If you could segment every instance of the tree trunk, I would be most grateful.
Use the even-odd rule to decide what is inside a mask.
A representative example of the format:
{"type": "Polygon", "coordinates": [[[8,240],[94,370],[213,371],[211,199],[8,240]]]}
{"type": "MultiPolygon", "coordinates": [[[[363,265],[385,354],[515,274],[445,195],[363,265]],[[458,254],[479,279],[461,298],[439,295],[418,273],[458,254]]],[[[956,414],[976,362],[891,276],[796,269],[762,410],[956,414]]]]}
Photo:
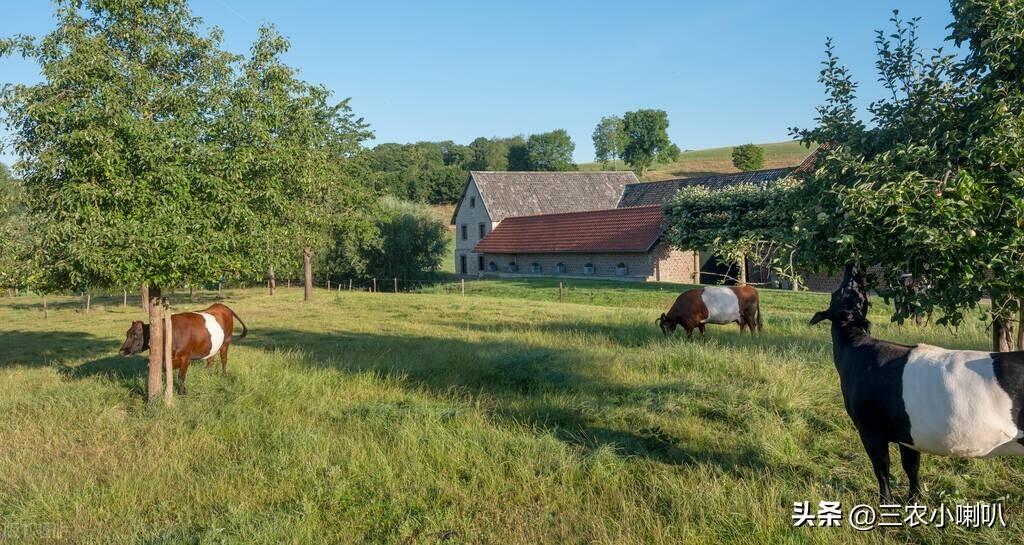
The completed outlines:
{"type": "Polygon", "coordinates": [[[152,402],[161,396],[164,345],[160,296],[161,290],[156,286],[150,286],[148,292],[148,307],[150,330],[150,352],[147,382],[147,400],[152,402]]]}
{"type": "Polygon", "coordinates": [[[273,267],[271,265],[268,269],[268,283],[269,295],[272,296],[275,294],[276,288],[276,279],[273,267]]]}
{"type": "Polygon", "coordinates": [[[144,284],[141,287],[141,297],[140,295],[141,305],[142,309],[147,312],[149,311],[149,292],[148,285],[144,284]]]}
{"type": "Polygon", "coordinates": [[[741,286],[747,284],[746,263],[746,256],[742,255],[738,261],[738,281],[741,286]]]}
{"type": "Polygon", "coordinates": [[[164,403],[169,406],[173,404],[173,338],[172,311],[166,299],[163,300],[163,312],[164,344],[163,342],[164,352],[163,356],[165,377],[164,388],[164,403]]]}
{"type": "Polygon", "coordinates": [[[307,247],[302,250],[304,280],[304,301],[311,301],[313,294],[313,281],[311,265],[311,260],[312,252],[310,248],[307,247]]]}
{"type": "Polygon", "coordinates": [[[1013,327],[1013,321],[999,317],[994,317],[992,324],[992,338],[993,342],[992,349],[995,352],[1006,352],[1014,350],[1013,327]]]}

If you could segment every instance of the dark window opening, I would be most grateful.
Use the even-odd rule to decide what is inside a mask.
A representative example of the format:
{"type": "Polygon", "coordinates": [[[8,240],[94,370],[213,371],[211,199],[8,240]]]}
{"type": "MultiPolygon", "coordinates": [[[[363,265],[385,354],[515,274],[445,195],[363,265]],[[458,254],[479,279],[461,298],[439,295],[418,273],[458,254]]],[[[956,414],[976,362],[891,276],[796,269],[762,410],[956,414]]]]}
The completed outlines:
{"type": "Polygon", "coordinates": [[[484,268],[484,258],[481,254],[479,257],[478,255],[478,270],[483,272],[484,268]]]}
{"type": "Polygon", "coordinates": [[[479,238],[481,238],[482,239],[485,235],[485,224],[480,222],[479,227],[479,238]]]}
{"type": "Polygon", "coordinates": [[[460,258],[460,266],[461,274],[465,275],[467,272],[467,260],[465,255],[461,255],[460,258]]]}
{"type": "Polygon", "coordinates": [[[471,197],[470,202],[470,206],[471,208],[475,208],[475,205],[476,201],[475,197],[471,197]]]}
{"type": "Polygon", "coordinates": [[[468,228],[467,224],[462,224],[461,227],[461,236],[462,240],[468,240],[468,228]]]}

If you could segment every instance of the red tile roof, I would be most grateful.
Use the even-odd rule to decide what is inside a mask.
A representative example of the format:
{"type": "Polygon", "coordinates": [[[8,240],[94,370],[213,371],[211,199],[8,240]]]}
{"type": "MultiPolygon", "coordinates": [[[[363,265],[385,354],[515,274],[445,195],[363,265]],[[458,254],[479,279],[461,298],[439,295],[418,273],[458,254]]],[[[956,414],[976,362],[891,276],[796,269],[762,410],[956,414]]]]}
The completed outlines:
{"type": "Polygon", "coordinates": [[[660,205],[592,211],[515,217],[506,218],[490,233],[476,245],[474,251],[480,253],[640,253],[650,251],[662,233],[664,220],[660,205]]]}

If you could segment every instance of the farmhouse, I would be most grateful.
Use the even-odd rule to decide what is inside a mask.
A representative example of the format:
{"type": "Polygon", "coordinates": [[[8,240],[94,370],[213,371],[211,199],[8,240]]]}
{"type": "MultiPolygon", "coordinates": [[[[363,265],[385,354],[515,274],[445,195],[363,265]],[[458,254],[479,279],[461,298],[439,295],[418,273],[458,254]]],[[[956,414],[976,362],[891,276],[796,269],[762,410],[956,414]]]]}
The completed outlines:
{"type": "Polygon", "coordinates": [[[616,208],[626,185],[639,181],[632,172],[506,172],[472,171],[454,211],[452,222],[456,228],[455,270],[462,276],[479,276],[486,272],[485,256],[475,251],[476,245],[507,218],[599,210],[616,208]]]}
{"type": "Polygon", "coordinates": [[[769,184],[793,172],[794,168],[779,168],[758,171],[654,182],[639,182],[632,172],[472,172],[451,220],[456,228],[456,270],[459,275],[508,277],[527,276],[599,277],[638,281],[717,282],[729,269],[708,252],[676,250],[662,241],[663,219],[661,208],[680,188],[696,185],[719,188],[740,184],[769,184]]]}

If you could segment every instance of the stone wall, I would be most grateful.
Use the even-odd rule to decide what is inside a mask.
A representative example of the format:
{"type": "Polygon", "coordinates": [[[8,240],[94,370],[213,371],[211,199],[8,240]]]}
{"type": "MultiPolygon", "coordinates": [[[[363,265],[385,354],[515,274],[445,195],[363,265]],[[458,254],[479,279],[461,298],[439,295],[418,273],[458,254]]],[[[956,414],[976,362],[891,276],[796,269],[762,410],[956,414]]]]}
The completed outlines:
{"type": "Polygon", "coordinates": [[[473,249],[482,238],[480,231],[483,225],[483,236],[491,232],[496,224],[492,222],[481,197],[475,182],[471,180],[467,187],[461,205],[455,218],[455,230],[454,234],[456,243],[455,260],[455,270],[457,275],[476,276],[481,272],[478,266],[479,260],[477,254],[472,253],[473,249]],[[462,270],[462,260],[465,256],[466,270],[462,270]],[[463,226],[465,226],[466,238],[463,238],[463,226]]]}
{"type": "Polygon", "coordinates": [[[669,249],[665,244],[660,244],[648,253],[545,254],[484,254],[484,276],[512,277],[516,276],[587,277],[641,281],[654,281],[693,283],[694,253],[669,249]],[[589,263],[594,269],[589,272],[584,267],[589,263]],[[518,268],[510,267],[513,262],[518,268]],[[626,267],[620,271],[620,264],[626,267]]]}

